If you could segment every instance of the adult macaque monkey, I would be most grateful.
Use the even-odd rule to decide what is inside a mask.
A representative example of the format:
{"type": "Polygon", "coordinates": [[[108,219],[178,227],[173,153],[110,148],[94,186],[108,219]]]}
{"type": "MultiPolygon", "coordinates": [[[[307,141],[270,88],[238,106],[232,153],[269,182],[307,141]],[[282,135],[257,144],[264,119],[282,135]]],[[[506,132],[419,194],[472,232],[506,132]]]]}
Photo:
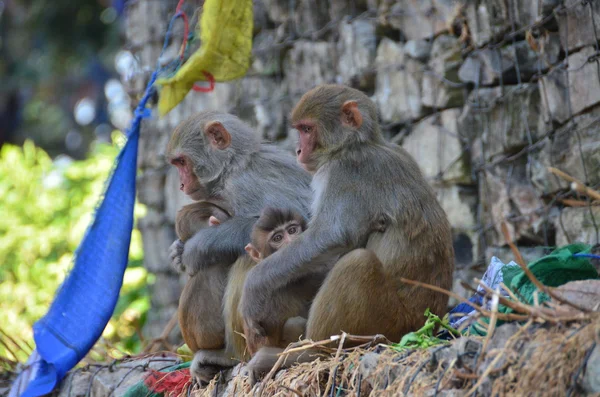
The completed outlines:
{"type": "MultiPolygon", "coordinates": [[[[260,137],[248,126],[235,116],[213,111],[197,113],[179,125],[173,133],[167,147],[166,155],[170,163],[178,168],[181,190],[196,201],[209,201],[227,211],[231,217],[212,227],[202,228],[184,243],[179,239],[172,244],[169,255],[173,266],[192,275],[215,266],[229,268],[226,291],[240,289],[245,279],[237,276],[237,272],[245,273],[253,261],[243,250],[249,240],[252,227],[264,207],[290,207],[307,217],[309,211],[310,189],[310,175],[300,168],[291,156],[274,146],[261,144],[260,137]]],[[[198,342],[191,369],[195,378],[205,381],[210,380],[217,371],[217,366],[232,366],[236,363],[232,358],[241,358],[243,353],[235,350],[233,332],[226,327],[223,347],[215,348],[212,340],[198,342]]],[[[221,311],[222,303],[217,307],[210,307],[215,316],[221,311]]]]}
{"type": "MultiPolygon", "coordinates": [[[[314,194],[311,218],[306,232],[288,245],[254,267],[247,276],[242,298],[241,311],[246,324],[245,333],[248,341],[266,333],[265,324],[275,321],[283,321],[284,316],[273,298],[293,282],[327,268],[329,272],[310,309],[307,326],[307,338],[320,341],[342,331],[364,335],[383,334],[392,340],[399,340],[402,335],[423,325],[426,307],[441,315],[445,312],[448,299],[445,295],[403,284],[399,278],[414,279],[447,289],[451,288],[454,260],[450,225],[444,212],[413,158],[401,148],[385,142],[379,129],[376,107],[366,95],[352,88],[335,85],[322,85],[306,93],[291,113],[291,123],[299,132],[297,161],[314,174],[312,184],[314,194]],[[373,223],[380,226],[381,232],[373,233],[373,223]]],[[[277,358],[275,349],[260,349],[249,362],[247,371],[254,373],[269,370],[277,358]]],[[[308,357],[288,357],[287,364],[308,357]]]]}

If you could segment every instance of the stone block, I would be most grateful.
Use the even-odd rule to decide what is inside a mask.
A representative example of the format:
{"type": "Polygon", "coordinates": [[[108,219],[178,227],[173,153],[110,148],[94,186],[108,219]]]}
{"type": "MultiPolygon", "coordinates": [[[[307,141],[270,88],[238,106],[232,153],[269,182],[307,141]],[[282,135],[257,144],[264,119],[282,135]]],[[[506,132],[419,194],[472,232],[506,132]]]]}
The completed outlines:
{"type": "Polygon", "coordinates": [[[299,36],[314,40],[318,38],[314,37],[313,39],[313,34],[323,28],[329,21],[329,0],[295,0],[296,8],[293,15],[294,19],[294,28],[299,36]]]}
{"type": "Polygon", "coordinates": [[[515,1],[507,2],[503,0],[471,0],[466,2],[466,11],[467,21],[472,38],[476,46],[480,47],[489,42],[500,37],[513,29],[510,22],[514,22],[515,29],[532,24],[540,17],[551,10],[551,6],[548,8],[548,1],[515,1]]]}
{"type": "Polygon", "coordinates": [[[144,251],[144,265],[148,271],[155,273],[159,272],[172,271],[168,257],[168,249],[176,238],[173,226],[166,221],[166,217],[161,213],[157,212],[155,209],[149,208],[146,216],[138,221],[138,228],[142,234],[142,238],[144,251]]]}
{"type": "Polygon", "coordinates": [[[432,44],[431,40],[423,39],[418,40],[411,40],[407,41],[404,47],[404,50],[407,56],[425,63],[429,58],[432,48],[432,44]]]}
{"type": "Polygon", "coordinates": [[[577,242],[591,244],[596,244],[600,243],[600,207],[592,205],[591,210],[589,207],[575,208],[565,208],[561,211],[559,216],[554,219],[556,230],[556,245],[559,246],[577,242]]]}
{"type": "Polygon", "coordinates": [[[374,99],[379,109],[383,122],[404,122],[422,117],[426,111],[422,105],[422,99],[421,88],[424,65],[418,61],[405,57],[402,45],[385,37],[378,46],[376,61],[377,72],[374,99]]]}
{"type": "Polygon", "coordinates": [[[543,142],[539,156],[535,156],[532,165],[532,180],[535,186],[545,194],[553,193],[560,189],[569,188],[570,183],[549,173],[547,167],[554,167],[592,186],[598,186],[600,182],[600,138],[596,121],[600,115],[600,107],[597,107],[588,112],[575,117],[562,127],[558,128],[551,138],[546,138],[543,142]]]}
{"type": "Polygon", "coordinates": [[[466,185],[434,184],[433,186],[438,200],[446,213],[449,221],[453,229],[461,231],[472,231],[476,229],[477,225],[475,216],[477,203],[477,187],[466,185]]]}
{"type": "Polygon", "coordinates": [[[546,212],[544,203],[539,196],[537,191],[528,178],[527,169],[527,159],[521,158],[511,163],[488,168],[485,173],[481,173],[479,177],[479,197],[481,208],[483,227],[486,232],[486,240],[488,245],[501,246],[506,243],[501,227],[502,223],[506,221],[511,241],[516,241],[520,240],[543,244],[543,229],[546,212]]]}
{"type": "Polygon", "coordinates": [[[556,13],[557,20],[559,25],[560,39],[563,48],[568,48],[569,52],[585,46],[594,45],[597,38],[594,32],[594,20],[596,25],[596,30],[600,25],[600,3],[596,1],[585,2],[578,0],[565,0],[564,3],[565,8],[556,13]]]}
{"type": "MultiPolygon", "coordinates": [[[[165,327],[173,316],[177,311],[177,305],[174,306],[162,307],[158,310],[150,310],[147,315],[147,320],[143,330],[144,339],[152,339],[160,337],[165,327]]],[[[182,337],[180,332],[171,332],[169,339],[170,343],[182,343],[182,337]]]]}
{"type": "Polygon", "coordinates": [[[138,176],[136,182],[138,194],[138,199],[141,203],[159,210],[162,210],[164,203],[164,196],[165,174],[164,170],[148,169],[138,176]]]}
{"type": "Polygon", "coordinates": [[[236,95],[238,99],[237,105],[235,105],[237,115],[253,127],[258,132],[260,136],[268,140],[274,141],[285,136],[287,132],[284,112],[288,108],[282,105],[286,102],[283,87],[275,81],[267,77],[248,77],[240,81],[239,89],[236,95]]]}
{"type": "Polygon", "coordinates": [[[459,120],[459,130],[473,141],[471,154],[474,161],[481,163],[507,151],[517,149],[532,143],[549,129],[544,120],[539,92],[535,85],[524,84],[520,86],[510,86],[478,89],[470,94],[459,120]]]}
{"type": "Polygon", "coordinates": [[[329,0],[329,16],[332,21],[340,20],[348,16],[353,17],[369,9],[377,10],[376,0],[329,0]]]}
{"type": "Polygon", "coordinates": [[[449,109],[428,117],[415,124],[411,132],[404,140],[402,145],[417,161],[426,178],[450,182],[471,183],[468,154],[464,149],[465,144],[461,140],[457,125],[457,121],[461,109],[449,109]]]}
{"type": "Polygon", "coordinates": [[[301,40],[294,43],[294,47],[287,52],[284,62],[284,68],[286,71],[285,83],[287,86],[289,94],[299,96],[303,94],[311,88],[321,84],[334,82],[336,74],[335,72],[336,66],[334,62],[335,58],[335,44],[327,42],[314,42],[301,40]]]}
{"type": "Polygon", "coordinates": [[[458,107],[463,105],[465,97],[465,93],[458,76],[458,71],[462,62],[461,49],[461,43],[456,37],[448,35],[441,35],[433,41],[430,59],[427,65],[432,73],[425,73],[423,77],[422,93],[423,105],[437,109],[444,108],[458,107]]]}
{"type": "Polygon", "coordinates": [[[281,73],[282,52],[286,49],[279,44],[282,39],[278,31],[274,29],[269,30],[263,30],[253,38],[252,61],[248,74],[250,75],[273,76],[281,73]]]}
{"type": "Polygon", "coordinates": [[[501,77],[506,78],[506,76],[514,67],[514,63],[503,55],[500,50],[494,50],[486,48],[481,50],[477,50],[470,54],[461,66],[459,70],[458,75],[461,81],[473,83],[477,86],[481,85],[486,86],[495,84],[499,81],[501,77]]]}
{"type": "Polygon", "coordinates": [[[126,360],[111,366],[107,363],[105,367],[93,368],[90,370],[75,370],[70,372],[61,383],[57,392],[58,397],[82,397],[87,396],[91,397],[118,396],[122,396],[134,385],[144,380],[149,373],[149,370],[160,370],[170,365],[177,365],[180,361],[175,357],[165,357],[159,356],[150,358],[126,360]]]}
{"type": "Polygon", "coordinates": [[[151,297],[151,301],[152,307],[158,309],[166,307],[177,306],[181,293],[182,287],[179,275],[171,273],[166,273],[162,272],[155,275],[155,281],[151,288],[152,292],[151,297]]]}
{"type": "Polygon", "coordinates": [[[408,40],[415,40],[434,37],[440,33],[446,31],[448,27],[448,22],[454,17],[459,6],[460,2],[456,0],[429,0],[423,1],[401,0],[383,0],[379,7],[379,14],[382,22],[396,29],[401,30],[408,40]]]}
{"type": "Polygon", "coordinates": [[[360,80],[363,74],[367,72],[372,72],[372,67],[376,54],[376,45],[375,26],[372,20],[356,20],[352,22],[342,21],[339,25],[339,40],[337,44],[337,50],[338,56],[337,69],[343,83],[347,83],[353,80],[360,80]]]}
{"type": "Polygon", "coordinates": [[[294,5],[288,0],[262,0],[270,19],[274,22],[279,23],[283,23],[289,19],[290,11],[290,4],[294,5]]]}
{"type": "Polygon", "coordinates": [[[596,62],[589,62],[588,59],[595,54],[595,47],[585,47],[580,51],[568,57],[568,73],[561,67],[554,68],[540,80],[539,85],[543,102],[545,115],[562,124],[570,118],[588,108],[600,103],[600,77],[596,62]]]}

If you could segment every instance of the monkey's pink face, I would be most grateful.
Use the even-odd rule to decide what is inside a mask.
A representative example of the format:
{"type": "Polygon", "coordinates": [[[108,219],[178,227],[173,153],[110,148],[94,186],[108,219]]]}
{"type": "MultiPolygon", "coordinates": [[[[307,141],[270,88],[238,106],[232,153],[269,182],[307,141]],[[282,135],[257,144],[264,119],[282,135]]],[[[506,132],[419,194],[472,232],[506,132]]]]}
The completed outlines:
{"type": "Polygon", "coordinates": [[[178,155],[171,160],[171,164],[178,168],[180,183],[180,190],[182,191],[191,198],[195,200],[202,200],[202,186],[199,181],[193,170],[193,165],[189,158],[185,155],[178,155]]]}
{"type": "Polygon", "coordinates": [[[301,121],[293,125],[294,128],[298,130],[299,137],[296,152],[298,162],[308,171],[312,171],[313,165],[311,162],[314,151],[317,145],[317,128],[316,124],[310,121],[301,121]]]}

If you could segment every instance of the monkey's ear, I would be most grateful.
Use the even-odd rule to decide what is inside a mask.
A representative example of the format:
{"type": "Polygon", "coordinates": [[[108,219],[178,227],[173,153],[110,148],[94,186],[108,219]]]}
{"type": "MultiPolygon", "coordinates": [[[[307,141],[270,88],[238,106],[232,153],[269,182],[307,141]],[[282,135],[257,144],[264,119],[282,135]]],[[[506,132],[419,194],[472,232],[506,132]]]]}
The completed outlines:
{"type": "Polygon", "coordinates": [[[342,106],[342,124],[349,127],[357,129],[361,127],[363,122],[363,118],[358,106],[357,102],[353,100],[347,100],[342,106]]]}
{"type": "Polygon", "coordinates": [[[245,246],[245,250],[256,263],[260,262],[261,258],[260,259],[260,254],[256,248],[250,243],[249,243],[245,246]]]}
{"type": "Polygon", "coordinates": [[[231,135],[224,126],[220,122],[216,121],[212,121],[205,126],[204,131],[207,136],[210,140],[212,146],[218,149],[223,150],[227,148],[231,143],[231,135]]]}
{"type": "Polygon", "coordinates": [[[209,226],[216,226],[221,224],[221,222],[218,218],[214,216],[210,216],[209,219],[209,226]]]}

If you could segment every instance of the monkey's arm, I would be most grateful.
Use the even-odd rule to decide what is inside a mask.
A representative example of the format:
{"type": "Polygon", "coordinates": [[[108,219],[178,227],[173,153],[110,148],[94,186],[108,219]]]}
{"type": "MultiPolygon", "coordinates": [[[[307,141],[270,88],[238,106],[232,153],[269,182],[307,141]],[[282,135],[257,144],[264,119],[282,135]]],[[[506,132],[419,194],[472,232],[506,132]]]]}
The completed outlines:
{"type": "MultiPolygon", "coordinates": [[[[256,217],[232,217],[219,225],[206,228],[200,230],[189,240],[185,244],[180,258],[182,266],[188,274],[192,275],[204,268],[216,265],[228,265],[232,263],[241,255],[245,254],[244,246],[250,241],[250,236],[252,228],[257,219],[256,217]]],[[[171,261],[177,260],[172,256],[171,261]]]]}
{"type": "Polygon", "coordinates": [[[356,248],[364,246],[368,237],[368,210],[360,207],[357,200],[353,200],[340,196],[339,201],[331,194],[330,199],[323,202],[321,214],[316,214],[305,232],[287,246],[264,260],[253,268],[248,274],[244,287],[241,305],[242,309],[242,314],[249,328],[260,331],[262,323],[268,318],[277,317],[276,308],[272,307],[270,297],[273,292],[304,276],[317,273],[326,273],[340,256],[356,248]]]}

